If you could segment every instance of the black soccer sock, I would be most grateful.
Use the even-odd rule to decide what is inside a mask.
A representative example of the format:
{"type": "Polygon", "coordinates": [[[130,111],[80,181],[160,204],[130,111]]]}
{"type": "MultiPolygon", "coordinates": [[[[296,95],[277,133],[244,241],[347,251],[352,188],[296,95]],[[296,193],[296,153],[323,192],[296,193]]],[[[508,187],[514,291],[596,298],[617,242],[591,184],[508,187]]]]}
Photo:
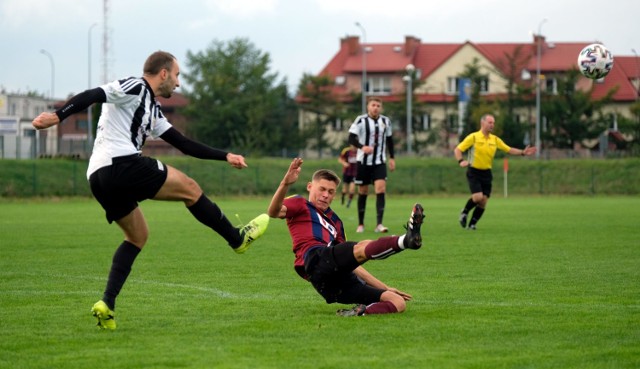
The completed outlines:
{"type": "Polygon", "coordinates": [[[475,201],[474,203],[472,199],[473,198],[469,198],[469,199],[466,204],[462,212],[466,214],[468,214],[476,205],[475,201]]]}
{"type": "Polygon", "coordinates": [[[222,236],[232,247],[238,247],[242,242],[242,238],[240,235],[239,230],[232,225],[217,205],[211,201],[203,194],[196,203],[189,207],[188,208],[189,210],[198,221],[212,229],[222,236]]]}
{"type": "Polygon", "coordinates": [[[114,254],[110,271],[106,287],[103,296],[103,300],[111,310],[115,310],[115,301],[130,272],[134,262],[141,249],[129,242],[125,240],[118,248],[114,254]]]}
{"type": "Polygon", "coordinates": [[[367,195],[361,194],[359,194],[358,199],[358,216],[359,224],[362,225],[364,224],[365,208],[366,210],[367,195]]]}
{"type": "Polygon", "coordinates": [[[474,211],[472,217],[470,221],[469,226],[474,225],[477,223],[483,214],[485,210],[486,209],[479,207],[481,206],[477,206],[474,211]]]}
{"type": "Polygon", "coordinates": [[[345,199],[345,193],[342,193],[341,202],[342,205],[344,205],[345,199]]]}
{"type": "Polygon", "coordinates": [[[378,193],[380,194],[376,194],[376,200],[377,220],[377,224],[382,224],[383,214],[384,216],[384,211],[386,203],[385,197],[385,193],[378,193]]]}

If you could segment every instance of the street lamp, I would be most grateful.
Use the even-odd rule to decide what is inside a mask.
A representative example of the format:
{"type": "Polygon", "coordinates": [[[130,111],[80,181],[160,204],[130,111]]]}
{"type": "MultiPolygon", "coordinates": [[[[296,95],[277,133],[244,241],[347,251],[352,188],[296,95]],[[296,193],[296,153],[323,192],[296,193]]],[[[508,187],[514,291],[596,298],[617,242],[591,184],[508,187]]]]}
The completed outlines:
{"type": "Polygon", "coordinates": [[[362,47],[361,46],[362,54],[362,89],[361,87],[362,94],[362,110],[363,114],[367,114],[366,105],[366,91],[367,83],[366,78],[367,80],[366,67],[366,49],[365,45],[366,41],[366,32],[364,27],[358,22],[356,22],[355,25],[360,28],[363,36],[362,47]]]}
{"type": "Polygon", "coordinates": [[[40,53],[41,53],[45,55],[49,58],[51,66],[51,84],[50,99],[53,100],[54,96],[55,76],[55,68],[53,56],[47,51],[41,48],[40,53]]]}
{"type": "Polygon", "coordinates": [[[541,50],[541,30],[542,26],[547,20],[545,17],[540,23],[538,29],[538,33],[535,38],[537,43],[536,64],[536,116],[535,139],[536,155],[536,159],[540,158],[541,145],[540,136],[540,116],[541,112],[540,105],[540,72],[541,50]]]}
{"type": "Polygon", "coordinates": [[[413,74],[415,70],[415,66],[412,64],[408,64],[405,68],[406,74],[403,78],[407,85],[406,91],[407,107],[406,131],[407,133],[407,154],[410,155],[412,154],[412,96],[412,88],[413,74]]]}
{"type": "MultiPolygon", "coordinates": [[[[91,52],[92,48],[92,43],[91,34],[94,27],[98,25],[97,23],[93,23],[89,28],[88,33],[88,87],[90,90],[92,86],[91,83],[91,64],[92,56],[91,52]]],[[[87,143],[90,148],[92,140],[92,106],[90,105],[87,109],[87,143]]]]}

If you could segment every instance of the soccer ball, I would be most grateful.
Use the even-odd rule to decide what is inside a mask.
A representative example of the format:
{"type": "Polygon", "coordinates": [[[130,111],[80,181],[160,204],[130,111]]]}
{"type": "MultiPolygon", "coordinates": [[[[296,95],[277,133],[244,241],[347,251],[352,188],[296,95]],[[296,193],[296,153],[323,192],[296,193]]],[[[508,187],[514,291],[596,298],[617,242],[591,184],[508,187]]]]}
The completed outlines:
{"type": "Polygon", "coordinates": [[[585,77],[592,79],[600,79],[605,77],[612,69],[614,60],[610,51],[602,44],[590,44],[582,49],[578,56],[577,64],[580,71],[585,77]]]}

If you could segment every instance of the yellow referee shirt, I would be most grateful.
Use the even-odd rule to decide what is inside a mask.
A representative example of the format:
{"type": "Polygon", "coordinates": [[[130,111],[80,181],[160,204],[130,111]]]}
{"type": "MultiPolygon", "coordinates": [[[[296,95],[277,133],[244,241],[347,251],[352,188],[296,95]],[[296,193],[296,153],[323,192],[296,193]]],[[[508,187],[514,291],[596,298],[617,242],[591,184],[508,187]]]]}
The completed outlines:
{"type": "Polygon", "coordinates": [[[477,131],[468,135],[457,147],[460,151],[465,152],[470,149],[468,156],[469,165],[475,169],[484,170],[491,169],[493,160],[497,149],[507,152],[512,148],[507,145],[497,136],[490,134],[487,139],[481,131],[477,131]]]}

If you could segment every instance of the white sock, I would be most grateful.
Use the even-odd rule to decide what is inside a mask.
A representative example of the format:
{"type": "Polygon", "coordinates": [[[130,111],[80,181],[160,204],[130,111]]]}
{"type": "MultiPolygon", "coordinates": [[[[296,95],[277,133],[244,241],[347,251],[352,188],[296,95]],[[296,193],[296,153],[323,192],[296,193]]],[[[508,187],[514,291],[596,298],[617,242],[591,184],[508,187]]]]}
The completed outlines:
{"type": "Polygon", "coordinates": [[[403,250],[405,249],[404,244],[404,240],[406,236],[407,235],[403,235],[398,238],[398,246],[401,247],[399,248],[403,250]]]}

